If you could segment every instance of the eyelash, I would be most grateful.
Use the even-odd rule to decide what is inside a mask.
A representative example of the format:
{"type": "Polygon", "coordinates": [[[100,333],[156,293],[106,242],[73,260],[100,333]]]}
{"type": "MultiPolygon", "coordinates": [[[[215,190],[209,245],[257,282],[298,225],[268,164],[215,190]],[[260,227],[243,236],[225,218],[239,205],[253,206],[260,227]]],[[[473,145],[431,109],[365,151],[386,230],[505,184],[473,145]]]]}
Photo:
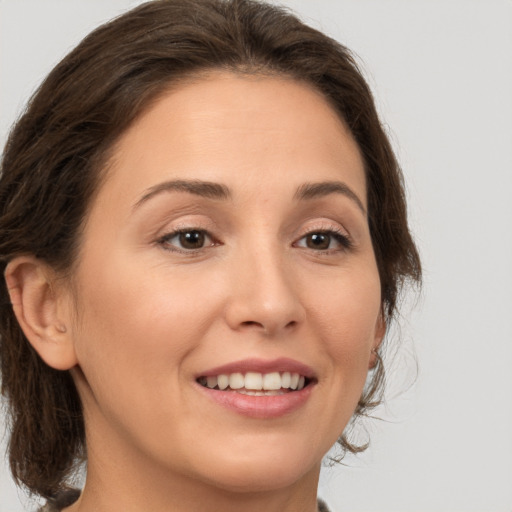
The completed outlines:
{"type": "MultiPolygon", "coordinates": [[[[202,228],[194,227],[188,228],[181,228],[166,234],[158,239],[156,243],[161,246],[166,250],[190,255],[195,254],[204,249],[220,245],[208,231],[202,228]],[[197,248],[188,248],[178,247],[170,243],[171,240],[181,235],[197,233],[212,242],[208,245],[197,248]]],[[[303,235],[293,244],[294,246],[312,250],[316,253],[325,254],[349,250],[353,248],[353,244],[349,237],[343,231],[333,228],[312,229],[303,235]],[[315,249],[297,244],[311,235],[325,235],[330,237],[329,243],[333,238],[342,248],[337,248],[315,249]]]]}
{"type": "Polygon", "coordinates": [[[300,246],[306,249],[312,249],[315,253],[326,254],[333,253],[343,251],[347,251],[353,248],[353,244],[351,240],[347,234],[340,230],[336,228],[329,227],[329,228],[312,229],[303,235],[294,245],[297,245],[300,241],[304,240],[308,237],[314,235],[325,235],[336,241],[341,247],[339,248],[316,249],[300,246]]]}

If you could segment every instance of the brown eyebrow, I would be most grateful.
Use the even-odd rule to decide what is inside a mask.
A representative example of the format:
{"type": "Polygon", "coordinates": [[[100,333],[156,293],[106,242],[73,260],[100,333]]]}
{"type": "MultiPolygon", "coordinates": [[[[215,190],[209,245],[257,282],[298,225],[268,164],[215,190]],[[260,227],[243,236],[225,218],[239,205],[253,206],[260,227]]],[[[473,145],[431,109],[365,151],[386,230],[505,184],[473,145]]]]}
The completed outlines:
{"type": "Polygon", "coordinates": [[[307,200],[326,196],[330,194],[341,194],[347,197],[356,203],[360,210],[367,216],[367,212],[362,202],[354,191],[347,185],[343,182],[337,181],[325,181],[327,182],[309,183],[305,183],[298,188],[295,194],[295,198],[301,200],[307,200]]]}
{"type": "Polygon", "coordinates": [[[212,199],[228,199],[232,196],[230,190],[224,185],[212,182],[197,180],[173,180],[160,183],[148,189],[144,195],[135,203],[134,208],[135,209],[139,207],[157,194],[174,191],[185,192],[207,198],[212,199]]]}
{"type": "MultiPolygon", "coordinates": [[[[231,198],[231,190],[225,185],[213,182],[198,180],[170,180],[158,184],[148,189],[144,195],[136,202],[133,208],[136,209],[153,197],[161,193],[174,191],[185,192],[207,198],[223,200],[231,198]]],[[[362,212],[366,215],[366,210],[358,196],[353,192],[351,188],[343,182],[335,181],[326,181],[328,182],[306,183],[298,187],[298,188],[293,198],[300,200],[307,200],[325,196],[331,194],[342,194],[355,202],[362,212]]]]}

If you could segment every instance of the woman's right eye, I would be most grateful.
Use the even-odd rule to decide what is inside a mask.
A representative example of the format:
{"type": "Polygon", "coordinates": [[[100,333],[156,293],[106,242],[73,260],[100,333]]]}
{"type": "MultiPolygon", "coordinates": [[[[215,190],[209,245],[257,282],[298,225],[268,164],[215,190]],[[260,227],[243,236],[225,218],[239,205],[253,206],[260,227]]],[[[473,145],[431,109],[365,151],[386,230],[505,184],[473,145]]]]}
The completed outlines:
{"type": "Polygon", "coordinates": [[[188,251],[196,251],[207,247],[214,246],[215,244],[211,236],[205,230],[199,229],[182,229],[165,235],[159,239],[159,243],[167,249],[185,252],[188,251]]]}

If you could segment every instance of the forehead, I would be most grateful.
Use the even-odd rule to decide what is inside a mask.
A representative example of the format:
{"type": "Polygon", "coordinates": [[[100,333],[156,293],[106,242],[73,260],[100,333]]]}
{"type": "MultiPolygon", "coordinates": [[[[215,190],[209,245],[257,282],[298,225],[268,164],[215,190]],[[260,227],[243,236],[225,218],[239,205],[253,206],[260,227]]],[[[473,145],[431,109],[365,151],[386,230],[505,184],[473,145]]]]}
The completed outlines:
{"type": "Polygon", "coordinates": [[[304,182],[326,179],[343,179],[349,181],[366,206],[366,190],[363,164],[359,149],[346,125],[321,93],[306,84],[282,77],[236,75],[225,72],[215,72],[162,94],[143,115],[139,117],[121,137],[115,148],[108,178],[114,181],[116,190],[126,196],[164,179],[189,178],[221,182],[231,185],[249,186],[264,177],[269,188],[277,177],[276,187],[286,180],[293,188],[304,182]]]}

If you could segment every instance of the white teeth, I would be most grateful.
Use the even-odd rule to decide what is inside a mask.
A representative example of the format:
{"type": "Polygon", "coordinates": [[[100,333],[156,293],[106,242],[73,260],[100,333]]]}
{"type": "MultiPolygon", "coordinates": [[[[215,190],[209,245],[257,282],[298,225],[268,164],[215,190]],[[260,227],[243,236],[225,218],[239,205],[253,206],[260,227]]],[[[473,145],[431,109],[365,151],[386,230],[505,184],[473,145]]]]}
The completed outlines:
{"type": "Polygon", "coordinates": [[[245,382],[243,374],[239,373],[234,373],[229,376],[229,387],[232,389],[240,389],[244,387],[245,382]]]}
{"type": "Polygon", "coordinates": [[[266,391],[271,392],[283,389],[300,390],[304,388],[306,380],[305,377],[297,373],[283,372],[284,373],[274,372],[264,374],[256,372],[248,372],[244,375],[238,372],[231,374],[221,374],[217,376],[200,377],[199,383],[211,389],[217,388],[223,390],[229,388],[233,390],[237,390],[242,393],[254,395],[281,394],[279,393],[265,393],[266,391]],[[258,393],[263,390],[264,392],[258,393]]]}
{"type": "Polygon", "coordinates": [[[263,389],[268,390],[276,390],[281,389],[281,375],[277,372],[273,372],[271,373],[265,374],[263,377],[263,389]]]}
{"type": "Polygon", "coordinates": [[[224,374],[222,374],[217,377],[218,382],[218,386],[220,390],[222,390],[226,389],[229,385],[229,376],[224,374]]]}
{"type": "Polygon", "coordinates": [[[245,376],[245,388],[251,390],[261,390],[263,387],[263,375],[260,373],[252,372],[248,372],[245,376]]]}

